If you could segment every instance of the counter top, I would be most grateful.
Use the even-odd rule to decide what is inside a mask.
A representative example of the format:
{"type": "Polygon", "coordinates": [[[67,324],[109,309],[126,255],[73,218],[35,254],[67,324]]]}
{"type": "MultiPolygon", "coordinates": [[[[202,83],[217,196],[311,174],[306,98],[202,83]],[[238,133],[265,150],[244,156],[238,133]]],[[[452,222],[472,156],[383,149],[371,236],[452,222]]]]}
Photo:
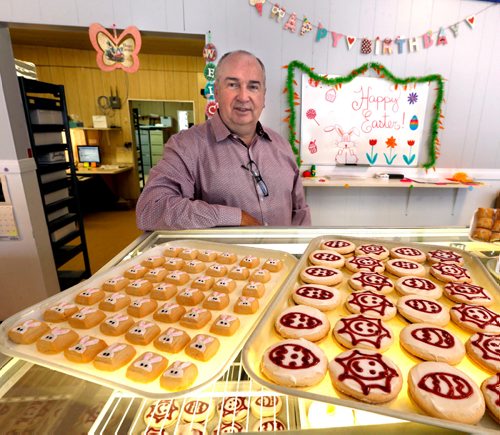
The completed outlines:
{"type": "Polygon", "coordinates": [[[461,188],[469,188],[469,185],[441,179],[435,181],[431,179],[427,180],[421,179],[380,179],[372,177],[363,178],[361,177],[345,177],[323,176],[317,177],[301,177],[303,187],[368,187],[391,188],[452,188],[456,189],[461,188]]]}

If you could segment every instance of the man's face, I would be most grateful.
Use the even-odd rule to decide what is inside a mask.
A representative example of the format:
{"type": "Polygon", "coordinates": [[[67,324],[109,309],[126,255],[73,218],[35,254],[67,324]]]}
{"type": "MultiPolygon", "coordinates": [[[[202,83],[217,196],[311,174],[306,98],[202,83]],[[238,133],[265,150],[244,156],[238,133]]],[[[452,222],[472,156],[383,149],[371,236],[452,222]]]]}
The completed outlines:
{"type": "Polygon", "coordinates": [[[218,73],[218,79],[215,84],[215,96],[218,102],[220,116],[229,129],[240,137],[252,137],[255,132],[255,128],[265,104],[265,87],[263,71],[257,60],[252,56],[236,53],[227,58],[222,64],[218,73]]]}

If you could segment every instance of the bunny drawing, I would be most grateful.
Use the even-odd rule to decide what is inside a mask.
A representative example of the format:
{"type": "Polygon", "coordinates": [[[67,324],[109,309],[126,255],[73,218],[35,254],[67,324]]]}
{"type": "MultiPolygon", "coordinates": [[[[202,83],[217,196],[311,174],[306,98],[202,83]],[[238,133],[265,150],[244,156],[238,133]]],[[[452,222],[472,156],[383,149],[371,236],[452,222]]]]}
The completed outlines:
{"type": "Polygon", "coordinates": [[[58,337],[66,334],[69,333],[70,329],[55,327],[57,328],[52,329],[49,333],[42,337],[41,340],[43,340],[51,342],[55,341],[58,337]]]}
{"type": "Polygon", "coordinates": [[[203,352],[206,350],[207,346],[208,345],[214,341],[214,338],[209,336],[205,336],[200,334],[201,335],[196,336],[193,343],[190,346],[197,350],[203,352]]]}
{"type": "Polygon", "coordinates": [[[335,146],[338,150],[335,159],[336,163],[341,164],[356,164],[359,159],[356,152],[357,143],[350,137],[354,134],[359,137],[359,131],[356,127],[352,127],[349,131],[345,132],[341,126],[337,124],[334,125],[326,127],[324,130],[326,132],[336,132],[340,138],[340,140],[335,140],[334,142],[335,146]]]}
{"type": "Polygon", "coordinates": [[[173,343],[175,337],[183,336],[183,332],[174,328],[169,328],[163,335],[159,337],[159,341],[166,344],[173,343]]]}
{"type": "Polygon", "coordinates": [[[167,370],[165,374],[170,376],[180,378],[184,377],[184,370],[192,365],[192,363],[188,362],[179,361],[175,361],[167,370]]]}
{"type": "Polygon", "coordinates": [[[88,346],[92,346],[97,344],[99,343],[99,339],[87,335],[87,336],[82,337],[80,341],[75,345],[69,348],[69,349],[82,354],[86,351],[88,346]]]}
{"type": "Polygon", "coordinates": [[[133,365],[138,368],[148,372],[152,372],[154,364],[156,364],[162,361],[162,357],[151,352],[147,352],[142,355],[142,358],[137,360],[133,365]]]}
{"type": "Polygon", "coordinates": [[[120,352],[126,348],[126,344],[115,343],[110,346],[106,349],[101,352],[98,356],[100,357],[109,358],[114,358],[116,353],[120,352]]]}

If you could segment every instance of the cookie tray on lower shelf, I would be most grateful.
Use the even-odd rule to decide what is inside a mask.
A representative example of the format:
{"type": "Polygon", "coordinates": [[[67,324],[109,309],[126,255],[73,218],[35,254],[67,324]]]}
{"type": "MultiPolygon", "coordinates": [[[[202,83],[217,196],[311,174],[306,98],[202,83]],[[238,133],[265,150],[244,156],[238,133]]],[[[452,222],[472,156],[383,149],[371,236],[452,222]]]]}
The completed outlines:
{"type": "MultiPolygon", "coordinates": [[[[276,331],[274,325],[278,314],[294,304],[290,293],[302,283],[299,276],[300,271],[309,264],[308,258],[312,251],[319,249],[322,243],[327,240],[338,239],[349,240],[357,245],[370,243],[383,245],[389,249],[400,246],[405,246],[417,248],[425,252],[444,247],[433,245],[395,242],[383,240],[347,237],[337,237],[330,235],[315,238],[311,241],[299,262],[282,287],[279,294],[272,303],[246,343],[242,351],[242,361],[245,369],[251,378],[266,387],[280,393],[381,414],[391,417],[468,432],[498,432],[500,426],[494,422],[487,411],[476,426],[432,417],[424,414],[411,400],[407,392],[408,387],[407,380],[409,368],[422,361],[400,348],[398,337],[400,330],[409,324],[399,313],[386,323],[394,333],[394,342],[384,354],[397,364],[403,376],[403,386],[398,396],[390,402],[379,404],[371,404],[356,400],[340,393],[333,387],[328,372],[320,383],[309,388],[281,386],[268,379],[262,372],[260,367],[262,356],[268,347],[284,339],[276,331]]],[[[342,302],[336,309],[326,312],[330,323],[330,329],[326,337],[316,343],[324,352],[329,362],[340,353],[347,350],[332,337],[332,330],[337,320],[352,314],[346,308],[344,303],[346,298],[352,291],[347,281],[351,274],[345,267],[341,269],[344,274],[343,282],[336,286],[342,294],[342,302]]],[[[446,249],[461,254],[465,262],[464,266],[469,270],[474,284],[487,288],[495,299],[495,303],[488,308],[500,314],[500,289],[486,270],[478,258],[471,254],[461,250],[447,247],[446,249]]],[[[493,375],[478,366],[466,355],[456,367],[473,379],[479,387],[483,380],[493,375]]],[[[444,328],[457,336],[464,344],[471,334],[466,332],[450,321],[444,328]]],[[[438,301],[450,308],[454,304],[443,295],[438,301]]],[[[393,302],[397,300],[398,294],[396,290],[386,295],[393,302]]],[[[439,284],[428,272],[429,264],[425,262],[426,277],[439,284]]],[[[394,283],[398,278],[385,271],[394,283]]]]}
{"type": "MultiPolygon", "coordinates": [[[[297,262],[295,257],[287,253],[279,251],[196,240],[177,240],[153,247],[145,251],[140,255],[125,261],[110,269],[95,275],[83,282],[24,310],[10,317],[0,325],[0,352],[16,357],[99,384],[153,399],[180,396],[191,393],[216,380],[234,360],[251,332],[284,281],[297,262]],[[235,315],[233,309],[246,281],[236,281],[236,289],[229,294],[230,301],[226,308],[219,310],[211,310],[212,319],[200,329],[191,329],[184,327],[177,322],[171,323],[164,323],[153,319],[153,313],[141,318],[133,318],[135,322],[146,320],[155,322],[160,327],[162,335],[170,326],[186,331],[190,338],[200,334],[212,335],[218,338],[220,346],[216,354],[210,360],[202,362],[186,354],[184,350],[174,354],[161,351],[154,346],[152,342],[144,346],[135,344],[136,353],[133,359],[123,367],[111,372],[96,369],[91,362],[85,363],[74,363],[65,358],[64,352],[53,355],[49,355],[39,352],[35,344],[16,344],[7,337],[9,330],[20,323],[30,319],[43,320],[44,311],[50,307],[63,302],[74,304],[76,295],[86,289],[100,287],[106,280],[117,277],[149,256],[161,256],[164,250],[171,246],[193,249],[235,253],[237,261],[227,267],[228,271],[240,262],[243,257],[251,255],[259,258],[260,266],[269,258],[281,260],[282,264],[281,270],[271,273],[271,280],[265,284],[265,292],[259,300],[259,308],[254,314],[236,314],[240,321],[240,326],[232,336],[216,335],[210,332],[210,327],[216,318],[221,314],[235,315]],[[182,390],[173,392],[162,388],[158,377],[149,383],[135,382],[126,376],[127,367],[133,364],[137,357],[146,352],[154,352],[167,358],[168,365],[178,360],[192,362],[198,367],[198,375],[193,384],[182,390]]],[[[74,329],[80,337],[88,335],[102,339],[109,346],[115,343],[127,343],[124,335],[114,336],[105,335],[100,331],[99,324],[88,329],[74,329]]],[[[190,274],[188,283],[176,286],[181,291],[205,272],[190,274]]],[[[67,321],[57,323],[47,322],[50,327],[71,328],[67,321]]],[[[105,312],[107,318],[121,313],[127,314],[127,308],[114,312],[105,312]]],[[[165,303],[177,301],[173,295],[169,300],[158,300],[158,309],[165,303]]],[[[131,296],[131,303],[141,297],[131,296]]],[[[207,268],[215,261],[206,261],[207,268]]],[[[106,292],[106,297],[116,293],[106,292]]],[[[205,296],[212,291],[204,291],[205,296]]],[[[186,310],[196,307],[186,306],[186,310]]],[[[80,309],[85,306],[76,304],[80,309]]]]}

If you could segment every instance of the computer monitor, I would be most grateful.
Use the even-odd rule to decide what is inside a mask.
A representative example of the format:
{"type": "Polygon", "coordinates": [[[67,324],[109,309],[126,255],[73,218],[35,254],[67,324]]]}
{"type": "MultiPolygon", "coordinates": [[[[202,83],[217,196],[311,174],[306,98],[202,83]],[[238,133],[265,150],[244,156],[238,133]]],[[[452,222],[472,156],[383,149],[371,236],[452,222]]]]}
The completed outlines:
{"type": "Polygon", "coordinates": [[[89,146],[77,145],[78,153],[78,159],[80,163],[91,163],[100,164],[101,161],[100,156],[100,151],[98,146],[89,146]]]}

